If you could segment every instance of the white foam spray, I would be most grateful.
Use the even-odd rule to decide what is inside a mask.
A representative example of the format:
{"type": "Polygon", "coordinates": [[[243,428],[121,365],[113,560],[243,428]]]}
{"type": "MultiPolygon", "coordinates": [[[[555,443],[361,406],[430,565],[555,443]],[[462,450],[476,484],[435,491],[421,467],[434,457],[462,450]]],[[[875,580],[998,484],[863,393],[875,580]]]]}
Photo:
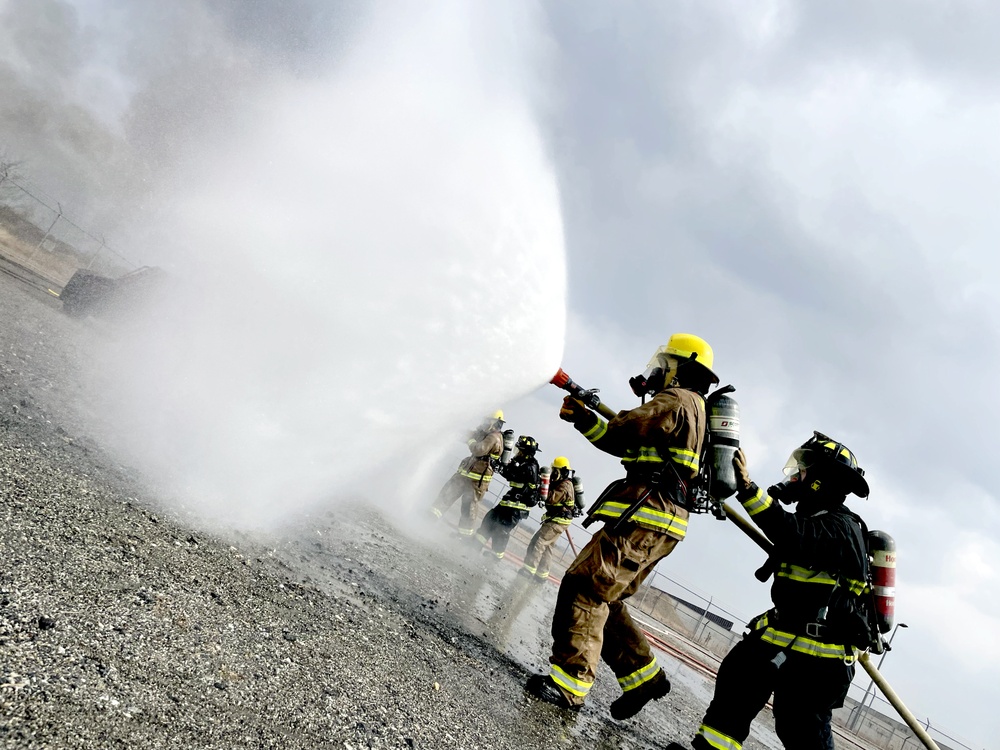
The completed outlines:
{"type": "Polygon", "coordinates": [[[394,4],[391,13],[377,15],[349,58],[324,74],[292,80],[269,80],[258,97],[244,104],[237,131],[199,146],[172,180],[184,189],[162,197],[159,233],[184,260],[170,267],[183,280],[153,317],[120,343],[101,383],[112,396],[116,444],[137,465],[206,517],[243,527],[270,525],[343,495],[375,475],[384,501],[397,505],[423,455],[433,457],[457,430],[474,426],[484,414],[547,382],[561,361],[565,321],[565,262],[557,186],[528,103],[533,62],[524,45],[536,32],[525,9],[507,3],[488,9],[465,3],[437,3],[424,7],[394,4]]]}

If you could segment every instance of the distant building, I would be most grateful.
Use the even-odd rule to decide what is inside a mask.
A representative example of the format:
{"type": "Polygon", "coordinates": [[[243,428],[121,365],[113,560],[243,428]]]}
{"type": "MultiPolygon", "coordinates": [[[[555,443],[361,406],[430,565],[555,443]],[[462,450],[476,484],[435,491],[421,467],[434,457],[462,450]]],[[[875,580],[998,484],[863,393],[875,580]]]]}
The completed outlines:
{"type": "Polygon", "coordinates": [[[711,612],[706,612],[706,610],[665,591],[664,593],[679,604],[696,613],[699,617],[703,617],[725,629],[731,631],[734,622],[711,612]]]}

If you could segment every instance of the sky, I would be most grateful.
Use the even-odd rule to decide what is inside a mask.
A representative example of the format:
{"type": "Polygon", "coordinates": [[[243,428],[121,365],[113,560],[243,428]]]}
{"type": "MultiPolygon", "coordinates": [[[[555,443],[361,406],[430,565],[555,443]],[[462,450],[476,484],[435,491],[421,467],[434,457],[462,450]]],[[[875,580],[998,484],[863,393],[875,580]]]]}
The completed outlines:
{"type": "MultiPolygon", "coordinates": [[[[546,459],[568,455],[593,497],[622,470],[556,418],[561,394],[544,379],[559,364],[617,409],[636,403],[626,384],[673,331],[696,333],[711,343],[722,382],[735,384],[750,472],[762,485],[776,480],[787,455],[817,429],[849,445],[867,472],[872,496],[850,506],[898,544],[896,622],[904,622],[882,671],[915,714],[978,749],[1000,733],[992,702],[1000,648],[1000,508],[993,487],[992,435],[1000,407],[987,396],[998,363],[997,240],[998,53],[992,38],[1000,12],[987,3],[901,2],[526,2],[499,8],[450,1],[425,17],[395,18],[376,3],[181,1],[169,5],[108,0],[0,0],[0,150],[23,161],[33,180],[113,237],[117,248],[176,269],[196,264],[220,275],[247,252],[245,283],[281,292],[276,308],[315,321],[317,335],[333,334],[346,369],[302,358],[280,324],[274,340],[293,371],[311,367],[367,405],[391,391],[390,407],[339,412],[348,429],[404,411],[414,434],[401,461],[421,483],[440,483],[461,445],[446,435],[467,417],[502,405],[513,429],[536,436],[546,459]],[[261,235],[276,242],[296,219],[295,247],[311,247],[332,231],[352,246],[402,243],[442,204],[450,218],[413,246],[434,248],[417,256],[366,251],[345,264],[341,255],[284,249],[287,262],[275,270],[257,249],[261,235]],[[375,299],[349,331],[339,330],[346,311],[311,294],[305,304],[294,294],[318,269],[346,273],[344,285],[375,299]],[[370,264],[381,256],[408,279],[373,295],[370,264]],[[345,229],[323,215],[331,201],[355,201],[357,221],[345,229]],[[428,417],[443,401],[433,382],[453,389],[446,419],[428,417]],[[361,329],[378,341],[382,359],[347,335],[361,329]],[[481,252],[494,236],[508,237],[505,251],[481,252]],[[352,144],[317,159],[320,143],[352,144]],[[420,368],[408,392],[404,383],[407,362],[420,368]],[[375,374],[381,361],[397,364],[391,376],[375,374]]],[[[768,608],[767,589],[752,578],[761,555],[732,525],[699,516],[688,538],[660,568],[746,617],[768,608]]],[[[283,404],[295,418],[274,429],[323,434],[301,402],[283,404]]],[[[200,346],[231,330],[233,321],[222,314],[200,346]]],[[[299,489],[315,495],[331,477],[317,474],[299,489]]],[[[253,369],[262,360],[234,350],[226,354],[253,369]]],[[[175,392],[173,418],[184,420],[183,392],[175,392]]],[[[269,403],[279,377],[253,396],[269,403]]],[[[275,433],[255,422],[265,449],[275,433]]],[[[303,384],[314,406],[320,384],[303,384]]]]}

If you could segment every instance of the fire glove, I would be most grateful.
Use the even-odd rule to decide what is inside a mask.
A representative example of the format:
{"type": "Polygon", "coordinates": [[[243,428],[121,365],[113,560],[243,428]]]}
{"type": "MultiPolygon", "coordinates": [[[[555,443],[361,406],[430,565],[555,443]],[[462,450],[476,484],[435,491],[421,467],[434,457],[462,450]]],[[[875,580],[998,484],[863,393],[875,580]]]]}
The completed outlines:
{"type": "Polygon", "coordinates": [[[593,426],[597,417],[577,400],[570,396],[564,398],[559,414],[560,418],[566,421],[573,423],[578,430],[586,430],[593,426]]]}
{"type": "Polygon", "coordinates": [[[732,460],[732,463],[735,473],[737,493],[744,493],[752,487],[753,483],[748,472],[746,458],[741,448],[737,450],[732,460]]]}

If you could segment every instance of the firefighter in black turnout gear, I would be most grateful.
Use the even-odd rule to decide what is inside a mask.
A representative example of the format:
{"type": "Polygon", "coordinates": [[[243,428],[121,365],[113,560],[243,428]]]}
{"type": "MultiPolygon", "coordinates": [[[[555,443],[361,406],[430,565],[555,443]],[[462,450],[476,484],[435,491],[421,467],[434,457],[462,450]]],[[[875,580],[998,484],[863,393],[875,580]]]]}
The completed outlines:
{"type": "Polygon", "coordinates": [[[510,535],[520,521],[529,515],[529,509],[535,506],[540,499],[539,489],[540,485],[539,466],[535,456],[539,449],[537,441],[531,436],[520,436],[516,444],[516,453],[506,466],[501,466],[499,471],[509,484],[509,490],[494,508],[487,512],[477,532],[475,537],[483,546],[483,552],[487,555],[486,545],[491,544],[491,554],[498,560],[503,559],[510,535]]]}
{"type": "MultiPolygon", "coordinates": [[[[752,721],[772,696],[776,735],[789,750],[834,750],[830,724],[832,710],[842,706],[854,674],[857,652],[871,646],[871,597],[863,521],[844,506],[848,493],[867,498],[870,489],[853,453],[845,446],[818,432],[792,454],[785,468],[786,479],[764,492],[751,481],[742,450],[732,459],[737,478],[737,498],[774,546],[774,552],[756,576],[762,580],[775,576],[770,592],[774,607],[751,622],[744,637],[723,660],[718,673],[714,695],[692,746],[698,750],[741,750],[752,721]],[[787,512],[774,502],[797,505],[794,512],[787,512]]],[[[679,750],[683,747],[671,742],[670,749],[679,750]]]]}

